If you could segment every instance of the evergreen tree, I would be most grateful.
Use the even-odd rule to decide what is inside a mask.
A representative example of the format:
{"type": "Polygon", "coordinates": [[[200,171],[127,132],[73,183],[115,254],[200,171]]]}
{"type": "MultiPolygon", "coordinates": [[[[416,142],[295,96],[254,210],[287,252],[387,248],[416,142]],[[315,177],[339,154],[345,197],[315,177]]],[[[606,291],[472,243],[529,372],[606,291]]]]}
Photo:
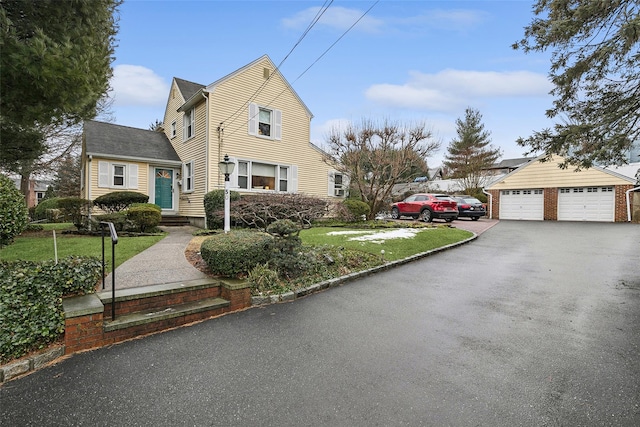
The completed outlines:
{"type": "Polygon", "coordinates": [[[457,118],[456,123],[458,137],[450,142],[445,158],[444,165],[451,173],[452,178],[459,179],[464,190],[469,191],[482,187],[482,180],[486,175],[485,170],[496,162],[501,154],[500,149],[491,147],[490,132],[485,130],[480,111],[467,107],[464,120],[457,118]]]}
{"type": "Polygon", "coordinates": [[[68,0],[64,1],[48,0],[12,0],[0,2],[0,44],[2,51],[0,62],[1,73],[0,86],[0,168],[22,175],[22,191],[25,192],[31,174],[39,172],[36,168],[41,157],[50,157],[49,139],[60,140],[60,132],[78,127],[83,120],[95,117],[100,99],[108,92],[117,26],[116,10],[122,0],[68,0]]]}
{"type": "Polygon", "coordinates": [[[640,27],[640,4],[637,0],[593,1],[537,0],[533,9],[535,16],[530,25],[525,28],[524,38],[512,46],[516,49],[521,49],[525,52],[552,50],[550,77],[555,87],[550,93],[555,96],[554,107],[546,112],[550,118],[561,117],[563,123],[557,124],[554,129],[545,129],[528,138],[517,140],[520,145],[530,147],[531,152],[542,152],[549,156],[555,154],[565,156],[566,161],[562,166],[570,164],[580,167],[589,167],[595,164],[606,165],[627,163],[633,142],[640,141],[640,71],[639,63],[640,27]]]}

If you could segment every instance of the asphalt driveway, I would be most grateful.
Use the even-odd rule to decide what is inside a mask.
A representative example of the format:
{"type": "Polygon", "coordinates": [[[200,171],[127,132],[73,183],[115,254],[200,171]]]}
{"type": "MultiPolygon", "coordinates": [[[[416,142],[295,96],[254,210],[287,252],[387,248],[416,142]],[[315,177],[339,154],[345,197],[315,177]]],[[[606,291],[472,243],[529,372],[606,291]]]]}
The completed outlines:
{"type": "Polygon", "coordinates": [[[295,426],[299,425],[364,426],[432,425],[439,426],[640,426],[640,225],[615,224],[502,221],[467,245],[292,302],[247,310],[191,326],[73,356],[57,364],[5,384],[0,389],[0,424],[13,426],[98,425],[135,426],[295,426]]]}

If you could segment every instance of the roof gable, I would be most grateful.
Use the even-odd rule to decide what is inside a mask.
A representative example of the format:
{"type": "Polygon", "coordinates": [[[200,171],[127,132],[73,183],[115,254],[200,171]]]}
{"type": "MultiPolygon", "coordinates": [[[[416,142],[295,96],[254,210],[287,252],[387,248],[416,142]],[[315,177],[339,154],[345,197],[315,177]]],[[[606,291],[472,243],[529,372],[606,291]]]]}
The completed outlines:
{"type": "Polygon", "coordinates": [[[83,148],[86,154],[106,157],[127,158],[142,160],[180,162],[180,159],[165,134],[160,132],[129,127],[108,123],[89,120],[84,123],[83,138],[83,148]]]}
{"type": "Polygon", "coordinates": [[[587,186],[612,185],[621,185],[633,182],[631,178],[612,171],[595,166],[589,169],[578,171],[571,169],[561,169],[558,165],[564,161],[563,157],[555,156],[548,161],[542,162],[543,155],[534,160],[526,163],[485,188],[488,189],[510,189],[587,186]]]}
{"type": "Polygon", "coordinates": [[[265,61],[267,61],[273,70],[273,74],[269,78],[273,78],[274,73],[283,81],[287,88],[294,96],[306,111],[307,115],[312,119],[313,115],[309,109],[296,92],[284,76],[279,71],[268,55],[265,54],[261,57],[244,66],[221,78],[206,86],[206,91],[210,92],[214,91],[216,87],[228,81],[265,61]]]}

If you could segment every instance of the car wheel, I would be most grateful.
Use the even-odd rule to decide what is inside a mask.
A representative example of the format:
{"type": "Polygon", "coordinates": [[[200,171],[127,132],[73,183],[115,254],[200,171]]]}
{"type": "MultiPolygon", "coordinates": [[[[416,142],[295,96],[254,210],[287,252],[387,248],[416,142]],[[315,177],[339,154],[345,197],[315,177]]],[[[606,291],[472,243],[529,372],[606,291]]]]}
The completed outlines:
{"type": "Polygon", "coordinates": [[[473,217],[471,219],[474,221],[476,221],[480,218],[478,217],[473,217]]]}
{"type": "Polygon", "coordinates": [[[425,222],[432,222],[432,215],[430,210],[429,209],[425,209],[421,212],[420,216],[421,220],[425,222]]]}
{"type": "Polygon", "coordinates": [[[400,217],[399,211],[398,208],[394,207],[391,211],[391,218],[394,219],[399,219],[400,217]]]}

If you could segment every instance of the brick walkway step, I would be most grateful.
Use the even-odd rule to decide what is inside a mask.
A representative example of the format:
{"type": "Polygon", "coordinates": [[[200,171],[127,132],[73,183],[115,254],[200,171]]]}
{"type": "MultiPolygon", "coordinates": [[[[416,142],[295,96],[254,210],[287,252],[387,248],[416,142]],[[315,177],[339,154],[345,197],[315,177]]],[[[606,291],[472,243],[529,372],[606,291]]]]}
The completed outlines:
{"type": "Polygon", "coordinates": [[[171,306],[162,309],[154,309],[118,316],[114,321],[104,320],[104,331],[108,332],[174,319],[211,311],[220,310],[229,306],[230,302],[221,298],[210,298],[171,306]]]}

